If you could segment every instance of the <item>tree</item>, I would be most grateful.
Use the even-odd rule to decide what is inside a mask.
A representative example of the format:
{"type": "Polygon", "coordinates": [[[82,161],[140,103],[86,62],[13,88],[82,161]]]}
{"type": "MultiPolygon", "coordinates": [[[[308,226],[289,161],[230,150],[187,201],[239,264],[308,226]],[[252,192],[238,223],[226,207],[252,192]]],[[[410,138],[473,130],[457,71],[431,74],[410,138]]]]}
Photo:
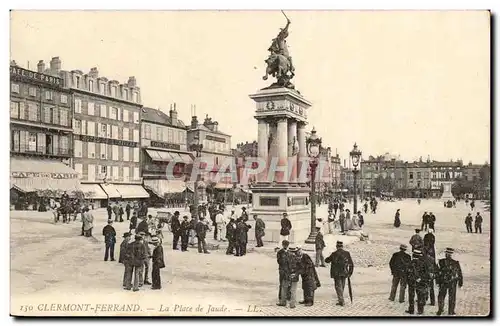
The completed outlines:
{"type": "Polygon", "coordinates": [[[375,180],[375,191],[377,196],[381,196],[381,193],[388,193],[392,192],[394,187],[392,179],[388,176],[383,177],[382,175],[378,175],[376,179],[375,180]]]}
{"type": "Polygon", "coordinates": [[[455,196],[459,196],[464,195],[470,193],[475,193],[475,191],[474,182],[470,181],[469,181],[464,177],[456,179],[452,185],[452,189],[451,190],[453,195],[455,196]]]}

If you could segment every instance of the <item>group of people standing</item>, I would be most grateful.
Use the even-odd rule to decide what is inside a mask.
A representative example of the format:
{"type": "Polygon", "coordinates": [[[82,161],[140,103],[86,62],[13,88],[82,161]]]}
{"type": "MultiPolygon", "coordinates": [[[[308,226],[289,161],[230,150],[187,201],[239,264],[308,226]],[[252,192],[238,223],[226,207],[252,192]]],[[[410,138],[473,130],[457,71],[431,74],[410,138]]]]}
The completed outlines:
{"type": "Polygon", "coordinates": [[[482,227],[483,219],[479,212],[477,212],[475,218],[476,219],[473,218],[471,213],[468,213],[468,214],[465,219],[465,223],[467,231],[467,233],[473,233],[472,225],[474,219],[474,222],[475,233],[482,233],[482,227]]]}

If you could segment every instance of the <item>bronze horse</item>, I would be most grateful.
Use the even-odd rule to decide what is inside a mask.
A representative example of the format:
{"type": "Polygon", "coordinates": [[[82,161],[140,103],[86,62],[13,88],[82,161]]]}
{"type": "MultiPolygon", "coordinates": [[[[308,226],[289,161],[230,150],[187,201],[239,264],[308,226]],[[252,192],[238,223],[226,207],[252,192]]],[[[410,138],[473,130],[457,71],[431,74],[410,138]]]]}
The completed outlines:
{"type": "Polygon", "coordinates": [[[293,86],[290,81],[294,76],[294,69],[292,65],[286,56],[279,54],[274,54],[273,52],[265,62],[267,63],[266,74],[262,79],[267,80],[269,75],[273,76],[273,77],[277,78],[277,81],[280,86],[288,87],[293,86]]]}

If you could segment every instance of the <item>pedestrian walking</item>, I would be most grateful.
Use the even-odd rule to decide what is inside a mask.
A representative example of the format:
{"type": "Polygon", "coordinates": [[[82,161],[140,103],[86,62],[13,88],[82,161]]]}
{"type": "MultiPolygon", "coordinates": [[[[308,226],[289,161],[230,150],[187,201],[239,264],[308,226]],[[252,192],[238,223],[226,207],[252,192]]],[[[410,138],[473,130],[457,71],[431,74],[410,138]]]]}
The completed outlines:
{"type": "Polygon", "coordinates": [[[416,228],[418,229],[415,229],[415,233],[411,238],[409,242],[409,243],[412,247],[412,252],[416,250],[414,249],[422,250],[423,248],[423,240],[421,236],[420,235],[420,229],[416,228]]]}
{"type": "Polygon", "coordinates": [[[93,224],[94,218],[92,214],[89,210],[90,209],[86,208],[86,212],[84,214],[84,219],[83,223],[84,223],[83,227],[84,229],[84,233],[85,237],[92,237],[93,224]]]}
{"type": "Polygon", "coordinates": [[[339,215],[339,222],[342,235],[343,234],[346,232],[345,227],[346,215],[343,209],[341,209],[339,215]]]}
{"type": "Polygon", "coordinates": [[[160,241],[158,237],[152,237],[151,242],[155,247],[152,254],[152,285],[151,290],[157,290],[161,289],[161,282],[160,269],[165,268],[163,248],[160,241]]]}
{"type": "Polygon", "coordinates": [[[424,307],[427,295],[427,290],[429,282],[429,276],[427,270],[427,266],[426,262],[422,258],[423,256],[421,250],[413,250],[413,258],[409,266],[407,274],[408,286],[408,294],[409,308],[405,312],[410,314],[414,314],[415,298],[415,294],[417,297],[417,314],[421,315],[424,311],[424,307]]]}
{"type": "MultiPolygon", "coordinates": [[[[430,298],[430,305],[435,307],[435,303],[436,299],[434,286],[435,282],[436,274],[438,271],[438,267],[436,263],[435,256],[436,255],[432,255],[433,251],[424,250],[423,255],[423,259],[426,263],[427,265],[426,269],[429,276],[428,281],[429,281],[428,286],[428,290],[427,295],[425,299],[425,302],[427,302],[427,299],[430,298]]],[[[429,247],[424,247],[425,250],[429,247]]]]}
{"type": "Polygon", "coordinates": [[[429,217],[430,217],[428,213],[426,212],[425,211],[422,217],[421,230],[424,231],[424,230],[427,231],[429,224],[429,217]]]}
{"type": "Polygon", "coordinates": [[[475,233],[482,233],[482,225],[483,219],[479,212],[477,212],[474,223],[475,229],[475,233]]]}
{"type": "Polygon", "coordinates": [[[139,287],[141,280],[141,273],[144,266],[144,261],[147,257],[147,253],[144,244],[140,235],[135,235],[135,241],[127,247],[127,257],[125,265],[126,285],[125,289],[129,291],[132,287],[132,275],[133,277],[133,292],[139,291],[139,287]]]}
{"type": "Polygon", "coordinates": [[[124,212],[122,205],[119,206],[119,211],[118,213],[119,217],[119,221],[122,222],[124,222],[123,218],[124,212]]]}
{"type": "Polygon", "coordinates": [[[399,302],[402,303],[405,301],[405,294],[407,283],[407,270],[411,261],[411,256],[406,253],[407,247],[405,244],[400,244],[400,251],[393,254],[389,263],[390,268],[392,276],[392,284],[389,298],[390,302],[395,300],[396,292],[399,284],[399,302]]]}
{"type": "Polygon", "coordinates": [[[188,250],[188,245],[189,235],[191,228],[191,224],[188,220],[188,216],[184,214],[182,223],[180,224],[181,242],[181,251],[183,251],[183,252],[188,250]]]}
{"type": "Polygon", "coordinates": [[[264,245],[262,239],[265,235],[265,226],[266,228],[264,221],[255,214],[254,213],[253,217],[255,221],[255,236],[257,244],[256,247],[263,247],[264,245]]]}
{"type": "Polygon", "coordinates": [[[439,286],[438,301],[438,309],[437,314],[438,316],[442,314],[444,310],[444,301],[447,294],[448,296],[448,315],[455,315],[456,296],[457,286],[461,288],[463,285],[463,278],[460,263],[452,258],[454,252],[454,248],[446,248],[445,253],[445,258],[439,260],[439,271],[437,281],[439,286]]]}
{"type": "Polygon", "coordinates": [[[116,232],[112,225],[113,224],[113,220],[108,220],[108,224],[104,227],[102,231],[102,235],[104,236],[105,248],[105,252],[104,261],[108,261],[108,257],[109,257],[111,261],[115,261],[114,256],[114,248],[116,241],[116,232]]]}
{"type": "Polygon", "coordinates": [[[469,212],[465,219],[465,223],[467,231],[467,233],[473,233],[472,225],[473,221],[473,218],[471,213],[469,212]]]}
{"type": "MultiPolygon", "coordinates": [[[[146,217],[144,217],[141,222],[137,225],[136,232],[137,233],[145,233],[146,236],[149,232],[149,227],[148,222],[146,217]]],[[[151,214],[150,217],[152,217],[151,214]]]]}
{"type": "Polygon", "coordinates": [[[425,257],[426,254],[432,257],[435,257],[435,239],[434,232],[432,229],[428,229],[428,233],[423,237],[423,253],[425,257]]]}
{"type": "Polygon", "coordinates": [[[317,234],[315,240],[315,251],[316,249],[315,265],[317,268],[320,264],[321,267],[326,267],[324,258],[323,253],[324,248],[326,247],[323,236],[321,232],[320,228],[316,227],[317,234]]]}
{"type": "Polygon", "coordinates": [[[179,211],[175,211],[173,217],[172,215],[171,224],[171,228],[173,236],[173,250],[178,250],[178,243],[179,239],[181,236],[181,224],[179,220],[180,213],[179,211]]]}
{"type": "Polygon", "coordinates": [[[132,207],[131,206],[129,202],[127,202],[125,210],[127,219],[128,220],[130,219],[130,215],[132,207]]]}
{"type": "Polygon", "coordinates": [[[429,221],[428,225],[429,224],[428,228],[433,230],[435,233],[435,228],[436,216],[431,212],[430,211],[428,219],[429,221]]]}
{"type": "MultiPolygon", "coordinates": [[[[123,240],[121,244],[120,245],[119,259],[118,262],[124,264],[125,264],[127,251],[127,247],[130,242],[131,237],[131,233],[127,232],[126,231],[123,235],[123,240]]],[[[124,287],[125,285],[125,277],[124,279],[124,287]]]]}
{"type": "Polygon", "coordinates": [[[315,290],[321,286],[320,279],[319,281],[318,275],[312,260],[310,256],[302,251],[299,247],[296,255],[299,262],[299,273],[301,277],[302,281],[303,296],[303,300],[298,303],[307,306],[312,306],[314,303],[314,298],[315,290]]]}
{"type": "Polygon", "coordinates": [[[357,216],[358,220],[358,224],[360,228],[362,228],[364,224],[364,217],[361,213],[361,211],[358,211],[357,216]]]}
{"type": "Polygon", "coordinates": [[[335,288],[338,299],[337,305],[342,306],[345,304],[343,295],[345,287],[346,279],[350,277],[353,273],[354,265],[351,256],[349,252],[343,249],[343,242],[337,240],[336,246],[337,250],[324,260],[327,263],[331,263],[330,272],[330,277],[334,279],[335,288]]]}
{"type": "Polygon", "coordinates": [[[112,219],[112,215],[113,211],[112,210],[111,203],[108,203],[107,208],[108,220],[111,219],[112,219]]]}
{"type": "Polygon", "coordinates": [[[281,222],[280,237],[280,242],[282,242],[284,240],[289,240],[290,230],[292,229],[292,225],[290,220],[288,219],[288,215],[285,211],[282,216],[281,222]]]}
{"type": "Polygon", "coordinates": [[[196,235],[198,239],[198,253],[202,253],[209,254],[208,249],[207,251],[206,235],[207,231],[211,231],[210,227],[203,216],[200,216],[200,220],[197,222],[195,227],[196,235]]]}
{"type": "Polygon", "coordinates": [[[140,232],[139,234],[141,237],[141,242],[145,248],[146,256],[143,263],[143,268],[141,269],[140,278],[140,282],[139,286],[147,285],[151,285],[151,283],[149,280],[149,276],[150,264],[152,256],[151,250],[149,246],[149,243],[146,238],[147,234],[144,232],[140,232]]]}
{"type": "Polygon", "coordinates": [[[396,214],[395,212],[394,224],[393,222],[394,227],[399,228],[401,224],[400,217],[400,209],[397,209],[396,214]]]}
{"type": "Polygon", "coordinates": [[[235,217],[232,215],[229,222],[226,226],[226,238],[228,241],[228,247],[226,251],[226,255],[233,255],[235,250],[236,244],[236,231],[237,225],[236,227],[235,217]]]}

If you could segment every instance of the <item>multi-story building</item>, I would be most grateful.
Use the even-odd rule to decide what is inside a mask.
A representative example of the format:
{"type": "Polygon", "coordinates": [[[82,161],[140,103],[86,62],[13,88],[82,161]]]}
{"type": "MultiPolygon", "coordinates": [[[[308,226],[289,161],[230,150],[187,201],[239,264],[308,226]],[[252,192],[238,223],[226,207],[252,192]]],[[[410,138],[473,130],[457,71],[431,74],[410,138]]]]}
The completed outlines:
{"type": "Polygon", "coordinates": [[[165,198],[165,194],[182,193],[186,188],[186,176],[188,166],[193,164],[192,154],[188,151],[187,144],[187,129],[185,125],[179,118],[175,106],[169,110],[169,116],[159,109],[143,107],[141,119],[142,139],[141,137],[142,173],[143,181],[146,188],[159,198],[165,198]]]}
{"type": "Polygon", "coordinates": [[[442,184],[445,180],[446,182],[453,181],[463,177],[463,164],[461,160],[456,161],[444,162],[440,162],[434,161],[430,162],[431,182],[431,187],[430,191],[431,197],[438,198],[442,195],[442,184]]]}
{"type": "Polygon", "coordinates": [[[140,159],[140,128],[141,102],[140,89],[137,85],[134,77],[130,77],[128,82],[121,84],[115,80],[109,80],[105,77],[99,76],[98,68],[91,68],[89,72],[85,74],[79,70],[65,71],[61,69],[61,61],[58,57],[51,60],[52,73],[62,77],[66,87],[72,91],[73,97],[74,168],[81,176],[82,189],[89,200],[101,200],[101,205],[106,204],[107,200],[133,200],[147,198],[148,194],[142,186],[140,159]]]}
{"type": "MultiPolygon", "coordinates": [[[[219,130],[218,121],[213,121],[207,115],[202,125],[198,123],[197,116],[193,116],[191,122],[187,135],[187,142],[188,146],[196,141],[203,145],[203,149],[201,155],[204,161],[212,165],[212,169],[203,173],[202,178],[207,185],[212,182],[216,183],[214,187],[217,190],[225,190],[233,188],[234,183],[231,170],[229,164],[230,160],[234,162],[234,158],[231,147],[231,136],[219,130]],[[222,166],[224,171],[219,171],[222,166]],[[226,164],[226,169],[223,168],[226,164]]],[[[192,183],[188,183],[189,188],[192,183]]]]}
{"type": "Polygon", "coordinates": [[[406,189],[406,197],[417,198],[427,198],[431,197],[432,190],[431,189],[431,163],[429,160],[425,162],[421,159],[418,161],[410,163],[406,163],[407,184],[406,189]]]}
{"type": "MultiPolygon", "coordinates": [[[[238,143],[236,149],[232,150],[234,156],[236,161],[237,176],[238,180],[238,184],[241,188],[245,190],[249,188],[248,186],[253,183],[257,181],[256,175],[247,173],[245,177],[244,175],[245,171],[244,170],[247,165],[248,159],[254,159],[258,157],[258,141],[248,142],[248,141],[244,143],[238,143]]],[[[252,160],[252,165],[248,167],[251,169],[257,168],[257,164],[252,160]]]]}
{"type": "Polygon", "coordinates": [[[47,72],[43,64],[39,64],[37,71],[33,71],[21,68],[13,61],[10,66],[10,126],[11,142],[10,146],[11,164],[11,172],[10,177],[11,187],[23,195],[36,192],[52,190],[52,194],[46,193],[42,196],[56,197],[66,191],[70,194],[79,188],[78,174],[71,168],[73,151],[72,140],[72,125],[71,94],[69,90],[64,88],[62,79],[47,72]]]}
{"type": "Polygon", "coordinates": [[[332,181],[332,190],[335,194],[336,193],[340,192],[341,176],[341,168],[342,168],[341,164],[341,160],[337,152],[335,156],[331,156],[331,161],[332,181]]]}
{"type": "Polygon", "coordinates": [[[406,168],[404,162],[387,153],[376,157],[371,156],[367,159],[363,159],[360,165],[363,193],[365,195],[378,195],[385,194],[393,196],[401,196],[406,186],[406,168]]]}
{"type": "Polygon", "coordinates": [[[481,164],[472,164],[472,161],[468,163],[470,164],[463,166],[463,176],[467,181],[474,182],[480,179],[480,175],[481,169],[485,166],[481,164]]]}

